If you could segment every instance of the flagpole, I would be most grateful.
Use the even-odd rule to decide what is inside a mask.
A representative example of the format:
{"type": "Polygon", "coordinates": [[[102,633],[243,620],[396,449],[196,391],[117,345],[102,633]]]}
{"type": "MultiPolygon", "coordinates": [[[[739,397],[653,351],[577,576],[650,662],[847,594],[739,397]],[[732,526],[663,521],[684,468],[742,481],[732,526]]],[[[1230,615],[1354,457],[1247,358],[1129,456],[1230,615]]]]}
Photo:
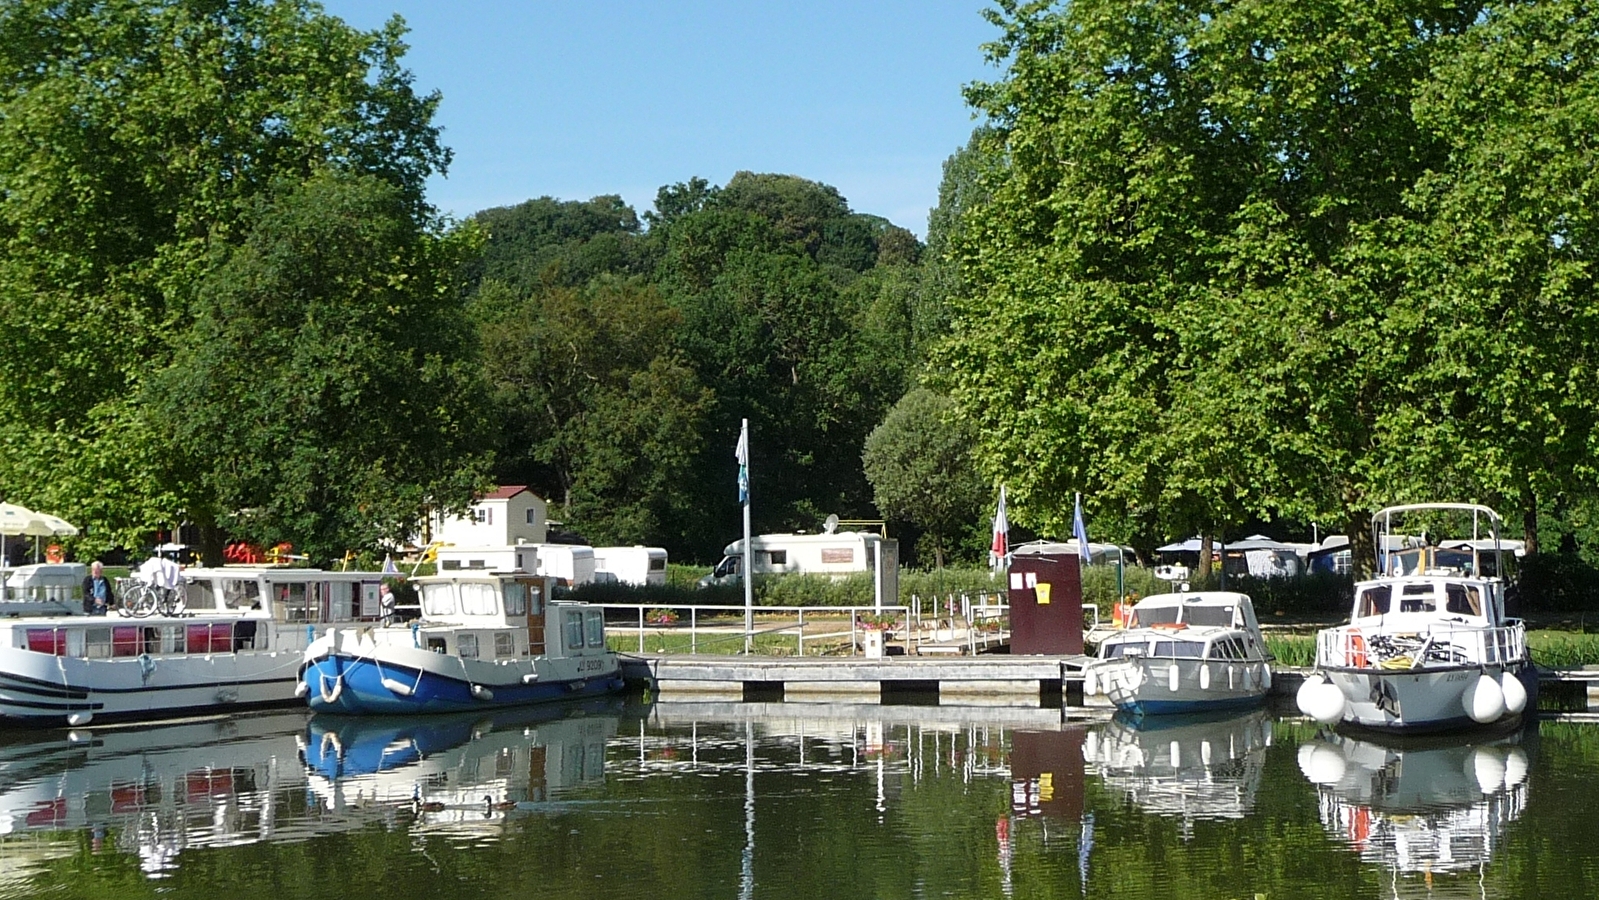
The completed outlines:
{"type": "Polygon", "coordinates": [[[740,480],[742,507],[744,550],[742,565],[745,609],[744,624],[744,655],[752,654],[753,634],[753,573],[752,569],[753,553],[751,531],[751,512],[749,496],[749,457],[748,418],[741,420],[741,436],[739,446],[740,480]]]}

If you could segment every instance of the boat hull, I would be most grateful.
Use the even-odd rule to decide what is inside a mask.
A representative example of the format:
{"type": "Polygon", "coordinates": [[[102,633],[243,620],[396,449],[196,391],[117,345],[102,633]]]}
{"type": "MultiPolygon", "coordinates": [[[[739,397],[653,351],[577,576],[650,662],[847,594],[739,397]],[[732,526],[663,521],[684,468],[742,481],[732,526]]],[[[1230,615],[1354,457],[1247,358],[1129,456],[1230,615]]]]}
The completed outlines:
{"type": "Polygon", "coordinates": [[[1155,658],[1123,658],[1091,661],[1084,669],[1085,681],[1091,673],[1098,689],[1119,709],[1131,715],[1171,715],[1247,709],[1261,705],[1269,688],[1269,667],[1263,662],[1155,658]],[[1170,672],[1175,666],[1178,674],[1175,690],[1170,672]]]}
{"type": "Polygon", "coordinates": [[[1474,665],[1436,668],[1386,670],[1377,668],[1321,667],[1322,674],[1343,693],[1346,704],[1341,725],[1377,732],[1417,734],[1504,727],[1509,728],[1522,721],[1526,711],[1536,709],[1538,680],[1535,668],[1529,662],[1518,665],[1474,665]],[[1469,715],[1465,702],[1481,676],[1497,679],[1509,670],[1521,683],[1528,697],[1522,713],[1507,713],[1492,722],[1478,722],[1469,715]]]}
{"type": "Polygon", "coordinates": [[[484,710],[604,695],[622,690],[623,680],[616,659],[607,657],[524,660],[505,663],[479,663],[423,651],[411,654],[354,655],[337,651],[307,664],[303,674],[307,700],[312,711],[356,715],[396,715],[484,710]]]}
{"type": "Polygon", "coordinates": [[[79,725],[94,722],[150,720],[211,712],[297,704],[294,694],[301,654],[296,648],[277,651],[88,659],[40,654],[14,648],[0,648],[0,722],[41,726],[79,725]]]}

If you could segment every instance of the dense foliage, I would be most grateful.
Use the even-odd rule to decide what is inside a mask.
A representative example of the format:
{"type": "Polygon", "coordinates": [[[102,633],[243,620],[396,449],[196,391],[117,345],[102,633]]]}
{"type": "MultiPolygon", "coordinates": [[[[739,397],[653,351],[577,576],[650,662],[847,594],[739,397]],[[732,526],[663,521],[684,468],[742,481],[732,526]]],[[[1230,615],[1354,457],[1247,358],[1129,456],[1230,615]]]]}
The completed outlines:
{"type": "Polygon", "coordinates": [[[1591,148],[1599,56],[1593,10],[1581,3],[1256,2],[1247,4],[1079,0],[1066,4],[1004,1],[991,15],[1003,35],[989,50],[1006,75],[968,93],[990,124],[971,149],[984,162],[950,251],[960,269],[953,340],[942,349],[943,379],[959,405],[980,424],[982,464],[1011,485],[1016,520],[1059,530],[1078,490],[1109,533],[1207,533],[1258,516],[1325,522],[1350,534],[1365,565],[1369,510],[1390,501],[1475,499],[1519,513],[1535,546],[1539,504],[1592,493],[1599,384],[1592,376],[1594,201],[1591,148]]]}

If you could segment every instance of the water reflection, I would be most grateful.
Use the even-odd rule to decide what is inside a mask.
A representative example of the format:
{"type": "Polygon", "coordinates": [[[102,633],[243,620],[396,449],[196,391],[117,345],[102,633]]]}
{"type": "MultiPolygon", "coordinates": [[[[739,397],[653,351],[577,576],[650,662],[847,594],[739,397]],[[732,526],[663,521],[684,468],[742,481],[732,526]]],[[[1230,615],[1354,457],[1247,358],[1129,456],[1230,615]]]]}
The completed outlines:
{"type": "Polygon", "coordinates": [[[1130,718],[1118,716],[1090,736],[1084,750],[1092,767],[1106,786],[1119,790],[1138,807],[1153,814],[1181,818],[1185,824],[1196,820],[1244,818],[1253,810],[1272,736],[1272,720],[1264,710],[1240,714],[1130,718]]]}
{"type": "Polygon", "coordinates": [[[1496,739],[1437,738],[1402,742],[1367,740],[1326,732],[1298,747],[1299,768],[1318,791],[1320,818],[1328,832],[1354,849],[1363,860],[1387,869],[1393,877],[1394,896],[1403,895],[1419,875],[1417,894],[1479,896],[1483,890],[1475,877],[1456,883],[1433,880],[1435,874],[1467,872],[1478,875],[1502,844],[1508,824],[1520,818],[1528,806],[1530,751],[1536,747],[1535,732],[1519,732],[1496,739]]]}
{"type": "Polygon", "coordinates": [[[299,711],[140,728],[13,735],[0,748],[0,889],[49,861],[80,852],[79,836],[88,833],[90,854],[114,851],[136,856],[144,873],[156,878],[172,871],[184,849],[297,840],[379,824],[386,828],[469,837],[495,830],[510,816],[540,808],[552,791],[600,779],[607,741],[616,734],[623,701],[609,698],[570,705],[548,705],[473,717],[430,717],[395,720],[310,717],[299,711]]]}

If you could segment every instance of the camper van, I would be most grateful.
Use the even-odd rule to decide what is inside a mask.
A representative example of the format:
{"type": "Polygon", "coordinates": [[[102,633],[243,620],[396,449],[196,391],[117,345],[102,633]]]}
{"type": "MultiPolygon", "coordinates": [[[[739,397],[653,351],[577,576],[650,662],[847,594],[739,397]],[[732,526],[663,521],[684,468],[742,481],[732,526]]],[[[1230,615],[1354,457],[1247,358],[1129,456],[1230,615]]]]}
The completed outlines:
{"type": "MultiPolygon", "coordinates": [[[[874,570],[883,538],[876,534],[861,532],[840,532],[817,534],[771,534],[752,537],[752,570],[755,575],[778,574],[824,574],[841,576],[874,570]]],[[[744,542],[740,540],[726,546],[724,556],[710,575],[701,580],[702,585],[730,583],[737,581],[743,564],[744,542]]]]}
{"type": "Polygon", "coordinates": [[[596,580],[610,580],[602,573],[610,573],[618,583],[640,586],[666,584],[668,554],[664,548],[637,545],[628,547],[593,547],[596,580]]]}

